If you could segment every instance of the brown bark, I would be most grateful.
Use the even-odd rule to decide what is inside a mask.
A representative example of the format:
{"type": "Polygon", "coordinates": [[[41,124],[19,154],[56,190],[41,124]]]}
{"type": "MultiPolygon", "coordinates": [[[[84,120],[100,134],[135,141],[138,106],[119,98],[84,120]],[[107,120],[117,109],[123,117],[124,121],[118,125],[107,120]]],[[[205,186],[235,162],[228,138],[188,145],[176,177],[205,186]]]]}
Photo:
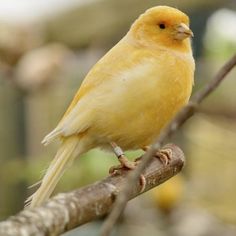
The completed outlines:
{"type": "MultiPolygon", "coordinates": [[[[58,235],[85,223],[105,215],[110,211],[116,198],[126,181],[126,177],[129,171],[124,170],[120,175],[114,176],[110,176],[93,184],[68,193],[61,193],[51,199],[42,206],[34,209],[25,209],[18,214],[9,218],[9,219],[0,223],[0,235],[8,236],[19,235],[17,236],[25,235],[29,236],[34,235],[58,235]]],[[[162,183],[176,174],[181,170],[185,162],[183,152],[176,146],[172,144],[167,145],[172,151],[173,155],[168,165],[163,165],[158,158],[153,158],[153,159],[143,172],[147,183],[144,192],[162,183]]],[[[141,187],[138,180],[134,185],[130,186],[132,189],[129,200],[140,194],[141,187]]]]}

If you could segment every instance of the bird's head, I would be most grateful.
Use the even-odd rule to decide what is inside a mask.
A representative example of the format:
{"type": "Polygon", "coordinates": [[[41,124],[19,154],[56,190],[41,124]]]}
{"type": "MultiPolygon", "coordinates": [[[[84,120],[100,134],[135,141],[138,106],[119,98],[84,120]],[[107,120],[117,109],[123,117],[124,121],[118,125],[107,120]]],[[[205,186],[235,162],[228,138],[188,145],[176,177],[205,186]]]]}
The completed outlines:
{"type": "Polygon", "coordinates": [[[189,38],[194,36],[189,27],[189,20],[188,16],[179,10],[171,7],[163,6],[158,6],[149,9],[136,20],[132,26],[129,32],[133,40],[141,45],[151,47],[159,46],[160,47],[166,47],[182,51],[189,50],[190,46],[190,42],[189,38]]]}

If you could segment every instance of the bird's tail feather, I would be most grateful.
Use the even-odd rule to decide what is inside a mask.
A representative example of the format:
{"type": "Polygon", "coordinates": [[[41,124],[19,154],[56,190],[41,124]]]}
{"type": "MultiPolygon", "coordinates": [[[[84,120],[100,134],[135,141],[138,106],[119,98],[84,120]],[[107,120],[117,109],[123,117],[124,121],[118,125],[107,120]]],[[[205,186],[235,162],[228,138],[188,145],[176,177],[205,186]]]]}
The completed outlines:
{"type": "Polygon", "coordinates": [[[71,137],[64,140],[55,157],[51,163],[46,173],[41,182],[41,184],[38,190],[31,196],[26,200],[26,206],[33,207],[41,205],[45,200],[47,200],[53,191],[56,185],[66,169],[74,159],[76,156],[82,153],[82,150],[78,150],[80,149],[78,145],[79,143],[78,137],[72,137],[74,136],[71,137]]]}
{"type": "Polygon", "coordinates": [[[51,132],[47,135],[45,137],[42,141],[41,143],[45,145],[47,145],[51,142],[57,138],[61,136],[62,129],[61,131],[60,127],[55,128],[52,132],[51,132]]]}

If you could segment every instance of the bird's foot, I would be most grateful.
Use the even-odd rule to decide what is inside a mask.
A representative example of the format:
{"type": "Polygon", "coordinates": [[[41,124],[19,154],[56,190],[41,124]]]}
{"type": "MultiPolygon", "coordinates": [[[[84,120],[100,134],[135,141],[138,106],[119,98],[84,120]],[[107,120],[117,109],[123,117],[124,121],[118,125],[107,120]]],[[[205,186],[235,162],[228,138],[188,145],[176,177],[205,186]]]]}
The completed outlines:
{"type": "MultiPolygon", "coordinates": [[[[113,166],[109,169],[109,173],[112,175],[119,175],[121,174],[123,170],[131,170],[135,169],[139,162],[140,161],[131,161],[126,158],[125,155],[120,155],[118,159],[121,165],[113,166]]],[[[140,192],[143,192],[146,186],[146,179],[143,174],[141,174],[139,179],[141,188],[140,192]]]]}
{"type": "MultiPolygon", "coordinates": [[[[156,152],[155,157],[159,159],[163,165],[168,165],[170,162],[172,158],[172,156],[173,154],[171,149],[169,148],[163,148],[156,152]]],[[[151,147],[147,146],[142,149],[145,151],[146,151],[151,147]]],[[[140,160],[139,159],[142,157],[138,158],[134,161],[140,160]]]]}
{"type": "Polygon", "coordinates": [[[138,163],[138,162],[128,160],[126,156],[125,158],[125,155],[122,155],[118,157],[118,159],[120,163],[120,165],[114,166],[113,166],[109,169],[109,173],[112,174],[121,174],[121,171],[124,170],[131,170],[135,169],[135,168],[138,163]]]}
{"type": "Polygon", "coordinates": [[[168,165],[170,162],[172,158],[173,154],[172,150],[169,148],[165,148],[161,149],[157,152],[155,156],[161,161],[163,165],[168,165]]]}

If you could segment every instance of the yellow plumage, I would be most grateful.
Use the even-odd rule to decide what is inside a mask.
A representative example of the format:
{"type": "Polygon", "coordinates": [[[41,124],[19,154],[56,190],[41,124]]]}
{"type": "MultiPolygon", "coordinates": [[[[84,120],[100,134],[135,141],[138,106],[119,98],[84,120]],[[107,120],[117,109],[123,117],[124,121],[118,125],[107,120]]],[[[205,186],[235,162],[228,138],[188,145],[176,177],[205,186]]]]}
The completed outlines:
{"type": "Polygon", "coordinates": [[[43,141],[44,145],[58,138],[62,138],[62,143],[57,155],[48,170],[39,189],[32,197],[31,206],[39,205],[50,195],[69,162],[79,155],[95,147],[100,147],[111,150],[111,142],[115,143],[124,150],[138,149],[151,144],[160,131],[173,117],[180,108],[188,102],[192,88],[194,72],[194,64],[189,37],[193,34],[188,27],[190,19],[183,13],[176,9],[164,6],[158,6],[148,10],[136,20],[129,31],[120,42],[111,49],[89,72],[61,121],[58,125],[43,141]]]}

